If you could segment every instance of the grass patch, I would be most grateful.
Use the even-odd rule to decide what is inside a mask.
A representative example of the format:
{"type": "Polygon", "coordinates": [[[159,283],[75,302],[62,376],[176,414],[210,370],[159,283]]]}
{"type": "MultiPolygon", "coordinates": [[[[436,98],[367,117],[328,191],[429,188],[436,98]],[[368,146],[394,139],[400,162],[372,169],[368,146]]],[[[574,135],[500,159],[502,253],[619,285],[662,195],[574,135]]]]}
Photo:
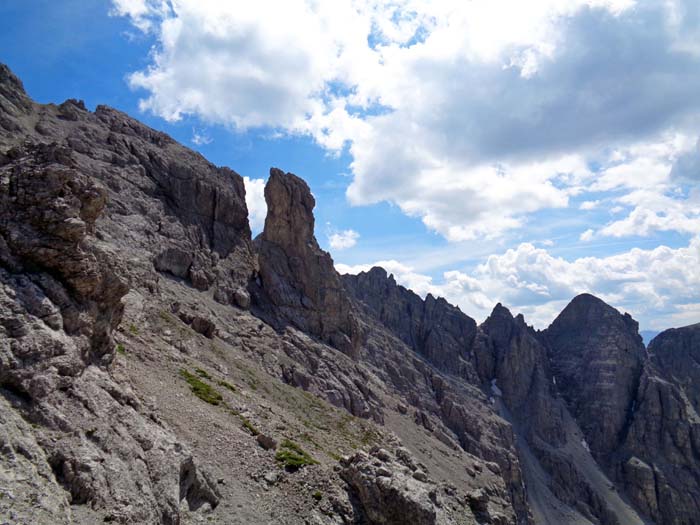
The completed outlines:
{"type": "Polygon", "coordinates": [[[260,434],[259,430],[246,418],[242,416],[239,415],[240,420],[241,419],[243,427],[247,430],[254,436],[256,436],[260,434]]]}
{"type": "Polygon", "coordinates": [[[366,446],[378,442],[381,436],[375,431],[370,428],[362,427],[362,433],[360,439],[361,443],[366,446]]]}
{"type": "Polygon", "coordinates": [[[211,376],[204,370],[200,368],[195,368],[195,370],[196,374],[203,378],[211,380],[211,376]]]}
{"type": "Polygon", "coordinates": [[[139,331],[139,330],[134,324],[130,324],[128,329],[131,334],[134,335],[138,335],[139,331]]]}
{"type": "Polygon", "coordinates": [[[126,355],[126,350],[123,344],[117,344],[116,347],[116,352],[122,355],[126,355]]]}
{"type": "Polygon", "coordinates": [[[281,444],[274,458],[286,469],[294,471],[306,466],[318,464],[318,461],[314,460],[311,456],[298,445],[289,439],[284,439],[281,444]]]}
{"type": "Polygon", "coordinates": [[[175,324],[176,320],[175,319],[170,313],[164,310],[160,310],[162,311],[159,311],[159,317],[164,321],[170,324],[175,324]]]}
{"type": "Polygon", "coordinates": [[[220,387],[221,386],[234,393],[236,392],[236,388],[230,383],[224,380],[218,380],[217,383],[220,387]]]}
{"type": "Polygon", "coordinates": [[[198,397],[209,404],[216,405],[220,405],[223,399],[220,393],[210,386],[202,381],[195,375],[182,368],[179,373],[189,385],[192,392],[198,397]]]}
{"type": "Polygon", "coordinates": [[[321,500],[323,497],[323,495],[321,491],[320,490],[316,490],[313,494],[312,492],[312,498],[317,501],[321,501],[321,500]]]}

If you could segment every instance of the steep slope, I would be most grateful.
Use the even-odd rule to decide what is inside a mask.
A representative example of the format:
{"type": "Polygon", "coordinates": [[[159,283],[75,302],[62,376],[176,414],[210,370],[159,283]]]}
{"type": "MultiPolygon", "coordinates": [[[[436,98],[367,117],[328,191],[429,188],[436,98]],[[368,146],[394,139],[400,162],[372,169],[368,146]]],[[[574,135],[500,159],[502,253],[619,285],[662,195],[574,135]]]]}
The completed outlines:
{"type": "Polygon", "coordinates": [[[678,525],[696,523],[700,512],[700,407],[700,323],[686,327],[664,331],[652,340],[649,346],[650,359],[642,376],[635,402],[634,418],[620,451],[619,475],[634,502],[658,523],[678,525]]]}
{"type": "Polygon", "coordinates": [[[515,317],[499,303],[479,329],[475,354],[483,365],[479,372],[490,384],[500,413],[512,423],[518,436],[518,447],[523,467],[530,505],[537,523],[556,525],[586,523],[615,524],[641,524],[643,520],[612,488],[612,482],[594,458],[568,405],[561,393],[553,371],[553,364],[547,359],[548,351],[539,334],[526,324],[521,314],[515,317]]]}
{"type": "Polygon", "coordinates": [[[550,346],[553,371],[560,388],[583,432],[590,449],[597,458],[606,459],[623,439],[627,428],[646,355],[645,349],[638,331],[638,324],[627,314],[623,315],[599,299],[589,294],[583,294],[576,297],[562,312],[545,332],[544,337],[550,346]]]}
{"type": "Polygon", "coordinates": [[[467,378],[474,378],[468,353],[476,333],[476,322],[441,298],[435,299],[430,293],[424,300],[414,293],[396,284],[393,276],[388,276],[385,270],[375,266],[368,272],[362,272],[356,275],[342,275],[343,281],[353,295],[364,304],[371,316],[374,317],[405,343],[440,369],[467,378]]]}
{"type": "Polygon", "coordinates": [[[0,170],[0,383],[3,389],[2,418],[8,421],[4,446],[9,463],[32,462],[30,482],[19,473],[6,477],[1,512],[16,523],[67,523],[81,514],[67,505],[89,503],[105,510],[104,520],[179,523],[181,500],[192,509],[217,506],[219,499],[216,488],[197,468],[189,449],[153,418],[153,412],[144,406],[126,384],[117,383],[106,370],[116,356],[111,334],[122,318],[122,298],[128,290],[126,262],[97,232],[109,192],[85,171],[69,145],[31,141],[32,133],[20,134],[27,122],[56,124],[62,109],[48,108],[46,114],[36,115],[19,82],[6,68],[0,68],[2,120],[4,144],[20,143],[2,154],[0,170]],[[18,413],[34,427],[30,433],[18,413]]]}
{"type": "MultiPolygon", "coordinates": [[[[446,372],[451,382],[469,386],[460,400],[488,398],[489,407],[471,408],[481,414],[493,411],[513,427],[507,431],[515,438],[507,446],[518,459],[505,468],[518,483],[525,483],[526,491],[522,493],[512,489],[512,499],[524,508],[526,499],[535,523],[556,525],[590,523],[612,524],[643,523],[642,519],[612,488],[612,482],[588,450],[583,434],[559,391],[548,356],[549,352],[541,336],[526,324],[522,316],[513,317],[508,309],[499,304],[483,324],[476,328],[473,320],[445,302],[428,296],[425,301],[399,285],[379,267],[368,272],[343,276],[343,281],[367,313],[407,343],[429,362],[446,372]],[[424,333],[441,333],[439,347],[426,351],[424,333]],[[443,305],[441,315],[432,315],[437,305],[443,305]]],[[[468,450],[471,445],[470,432],[462,433],[461,442],[468,450]]],[[[486,435],[488,441],[497,442],[497,438],[486,435]]],[[[452,430],[449,418],[442,421],[452,430]]],[[[493,459],[502,465],[504,460],[493,459]]]]}

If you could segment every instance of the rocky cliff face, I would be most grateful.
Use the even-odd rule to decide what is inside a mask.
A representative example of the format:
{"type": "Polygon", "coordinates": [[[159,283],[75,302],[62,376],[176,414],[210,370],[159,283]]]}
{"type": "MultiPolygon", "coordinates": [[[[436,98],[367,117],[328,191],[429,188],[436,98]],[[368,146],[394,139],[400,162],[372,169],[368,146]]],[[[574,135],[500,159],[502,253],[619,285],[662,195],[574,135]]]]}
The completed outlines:
{"type": "Polygon", "coordinates": [[[588,294],[575,298],[546,332],[537,332],[500,304],[481,325],[441,298],[419,298],[379,268],[354,276],[339,276],[314,237],[313,197],[304,180],[273,168],[265,190],[268,212],[263,234],[251,241],[242,179],[114,109],[101,106],[91,113],[79,100],[44,106],[32,102],[13,73],[0,65],[0,447],[0,522],[42,524],[69,523],[424,524],[691,524],[700,516],[698,403],[700,399],[698,325],[664,332],[645,351],[633,320],[588,294]]]}
{"type": "Polygon", "coordinates": [[[315,201],[307,184],[295,175],[273,168],[265,188],[265,197],[268,211],[263,232],[255,241],[259,256],[259,276],[253,287],[261,297],[258,302],[271,317],[291,324],[302,330],[315,335],[351,355],[355,355],[359,347],[361,335],[340,280],[329,254],[320,249],[314,235],[314,222],[313,211],[315,201]]]}
{"type": "MultiPolygon", "coordinates": [[[[105,371],[115,357],[113,332],[121,320],[124,307],[122,299],[129,289],[126,264],[98,232],[97,223],[103,218],[109,192],[101,181],[92,176],[92,161],[66,144],[34,140],[30,130],[22,137],[2,135],[5,143],[18,143],[3,153],[0,169],[0,384],[5,394],[2,402],[4,462],[2,515],[16,523],[66,523],[81,519],[70,505],[88,502],[104,510],[104,520],[179,523],[181,500],[193,508],[217,506],[219,498],[215,487],[199,471],[187,447],[151,418],[151,414],[126,386],[118,383],[105,371]]],[[[31,103],[21,89],[21,83],[4,68],[0,73],[2,106],[6,113],[2,128],[18,134],[29,120],[58,128],[62,112],[44,114],[37,120],[31,103]]],[[[102,162],[105,167],[114,163],[114,157],[102,162]]]]}
{"type": "Polygon", "coordinates": [[[553,370],[563,396],[569,404],[575,417],[584,433],[591,451],[598,457],[603,458],[610,454],[624,437],[629,421],[646,354],[642,340],[638,333],[638,325],[628,314],[622,315],[599,299],[587,294],[582,294],[574,299],[562,312],[543,335],[550,345],[553,370]]]}
{"type": "Polygon", "coordinates": [[[350,292],[356,298],[367,308],[368,312],[405,343],[441,370],[468,377],[472,371],[468,353],[476,332],[476,325],[475,321],[441,298],[435,299],[431,294],[424,300],[410,290],[396,284],[392,276],[388,276],[384,269],[376,267],[367,272],[363,272],[357,275],[343,275],[343,282],[350,292]]]}
{"type": "Polygon", "coordinates": [[[649,345],[650,360],[646,365],[636,396],[633,416],[628,433],[621,448],[623,459],[618,466],[619,474],[634,502],[658,523],[681,524],[694,523],[700,513],[700,483],[698,476],[700,465],[700,424],[698,399],[700,344],[700,324],[677,329],[671,329],[661,333],[649,345]]]}

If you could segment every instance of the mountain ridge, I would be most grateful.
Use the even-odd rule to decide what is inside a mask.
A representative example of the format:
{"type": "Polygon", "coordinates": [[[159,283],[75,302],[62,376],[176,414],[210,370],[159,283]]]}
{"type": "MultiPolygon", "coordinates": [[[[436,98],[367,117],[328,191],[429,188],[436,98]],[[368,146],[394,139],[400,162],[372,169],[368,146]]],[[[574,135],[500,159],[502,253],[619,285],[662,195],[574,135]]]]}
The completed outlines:
{"type": "Polygon", "coordinates": [[[313,196],[303,179],[272,167],[265,193],[269,213],[261,236],[251,237],[242,178],[120,112],[100,105],[91,113],[77,100],[49,106],[33,103],[8,67],[0,65],[0,410],[7,453],[2,460],[0,516],[21,523],[196,523],[205,519],[213,523],[624,524],[630,523],[689,524],[699,514],[700,380],[689,366],[698,356],[697,325],[663,332],[645,349],[634,320],[589,294],[577,295],[546,330],[536,331],[499,303],[481,325],[440,297],[420,298],[378,267],[356,275],[339,275],[313,236],[313,196]]]}

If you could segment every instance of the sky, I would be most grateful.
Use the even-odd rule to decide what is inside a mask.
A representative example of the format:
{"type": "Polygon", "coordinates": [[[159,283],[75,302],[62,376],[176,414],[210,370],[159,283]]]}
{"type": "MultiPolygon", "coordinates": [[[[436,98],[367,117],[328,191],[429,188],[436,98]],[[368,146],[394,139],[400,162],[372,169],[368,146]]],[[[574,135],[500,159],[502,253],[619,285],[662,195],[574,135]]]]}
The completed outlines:
{"type": "Polygon", "coordinates": [[[264,183],[271,165],[307,179],[316,200],[316,236],[342,272],[359,272],[379,264],[416,293],[443,296],[480,322],[499,301],[539,329],[546,327],[575,295],[589,291],[636,318],[643,329],[657,330],[700,322],[700,2],[693,0],[289,0],[224,1],[218,0],[5,0],[0,3],[0,58],[22,79],[30,96],[44,104],[79,97],[92,109],[98,104],[112,105],[183,142],[217,164],[229,166],[245,178],[252,230],[258,234],[265,218],[264,183]]]}

